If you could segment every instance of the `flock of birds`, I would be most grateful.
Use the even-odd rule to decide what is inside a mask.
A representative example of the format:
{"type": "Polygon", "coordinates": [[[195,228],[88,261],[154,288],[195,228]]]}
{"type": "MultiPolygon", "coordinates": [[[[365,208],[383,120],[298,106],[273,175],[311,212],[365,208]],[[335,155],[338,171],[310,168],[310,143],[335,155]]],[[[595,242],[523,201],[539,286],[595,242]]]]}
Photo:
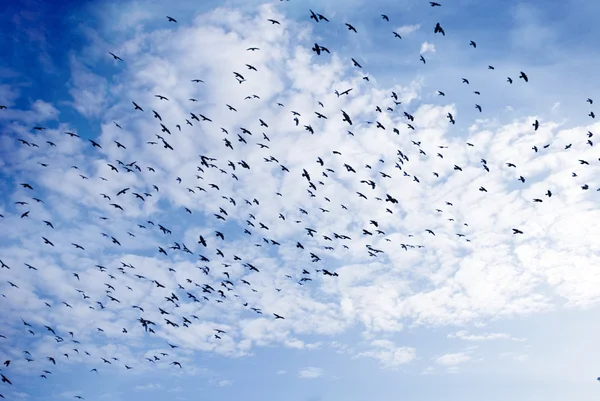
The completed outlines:
{"type": "MultiPolygon", "coordinates": [[[[172,233],[167,222],[147,220],[138,222],[130,231],[123,233],[100,233],[110,246],[121,247],[120,235],[135,237],[135,230],[156,230],[165,239],[155,247],[156,256],[167,257],[176,252],[199,257],[198,275],[203,279],[188,277],[175,288],[169,288],[155,278],[147,276],[141,267],[125,262],[113,269],[98,263],[95,268],[106,275],[105,292],[103,299],[94,299],[81,289],[75,288],[87,308],[99,311],[121,303],[119,292],[137,290],[130,286],[119,288],[111,284],[116,275],[130,275],[141,282],[150,283],[164,293],[164,305],[151,312],[143,304],[129,306],[139,312],[139,318],[131,326],[122,328],[123,335],[137,329],[151,335],[168,326],[181,331],[202,319],[195,314],[183,315],[176,310],[183,303],[239,303],[250,312],[277,320],[287,319],[271,305],[268,311],[252,303],[252,297],[241,295],[240,286],[250,288],[250,294],[257,291],[252,284],[253,278],[261,272],[261,266],[241,256],[224,252],[219,245],[225,238],[224,229],[216,230],[213,238],[198,235],[196,247],[202,250],[197,256],[181,239],[170,244],[172,233]],[[239,276],[231,272],[234,264],[243,266],[245,273],[239,276]]],[[[319,268],[287,273],[284,278],[306,286],[318,274],[335,279],[339,274],[327,267],[319,250],[309,248],[302,239],[289,243],[268,237],[269,226],[255,217],[252,209],[260,207],[260,199],[240,199],[231,194],[221,194],[222,204],[213,211],[214,220],[223,224],[229,219],[228,209],[244,207],[250,210],[242,233],[250,238],[261,237],[255,247],[295,247],[319,268]]],[[[333,208],[348,210],[346,205],[333,206],[330,199],[319,195],[318,189],[336,174],[336,166],[355,176],[377,169],[377,165],[354,166],[348,161],[335,164],[327,162],[325,156],[316,158],[320,174],[311,173],[305,168],[300,171],[291,171],[275,155],[264,156],[264,163],[276,163],[284,174],[295,174],[305,183],[308,196],[316,206],[299,208],[294,217],[284,212],[276,212],[283,224],[303,224],[302,216],[314,212],[331,213],[333,208]]],[[[72,351],[57,355],[37,355],[24,349],[22,360],[5,360],[1,374],[2,383],[11,385],[10,370],[14,363],[28,363],[41,358],[47,366],[38,374],[41,379],[48,379],[54,366],[74,353],[83,354],[105,365],[117,365],[120,359],[116,357],[93,355],[82,347],[74,330],[60,330],[49,325],[37,325],[22,317],[21,322],[23,333],[28,336],[49,335],[58,344],[72,343],[72,351]]],[[[207,182],[203,185],[185,185],[181,177],[171,177],[183,191],[197,196],[202,192],[220,193],[219,183],[206,181],[207,172],[214,171],[237,182],[251,166],[246,160],[220,160],[202,154],[195,174],[199,183],[207,182]]],[[[305,235],[320,244],[321,251],[331,251],[338,247],[349,248],[355,236],[386,236],[384,222],[370,219],[360,231],[351,233],[319,232],[311,227],[304,227],[305,235]]],[[[157,110],[150,110],[161,133],[146,142],[146,146],[157,146],[177,157],[177,150],[171,145],[169,137],[183,134],[182,126],[214,122],[211,118],[197,112],[190,112],[185,121],[167,122],[157,110]]],[[[120,212],[125,210],[120,199],[131,197],[141,204],[161,192],[157,184],[147,188],[126,186],[114,193],[98,193],[106,205],[120,212]]],[[[412,140],[413,149],[398,149],[393,163],[398,175],[420,184],[420,178],[410,172],[410,159],[427,155],[420,141],[412,140]]],[[[152,175],[157,170],[151,166],[141,166],[135,161],[105,161],[108,174],[100,180],[117,182],[123,173],[152,175]]],[[[14,215],[22,219],[37,219],[30,205],[44,203],[36,185],[28,182],[18,183],[29,196],[15,202],[14,215]]],[[[374,179],[357,178],[366,190],[355,194],[362,199],[374,198],[388,214],[393,214],[399,203],[393,194],[387,193],[376,196],[366,195],[367,190],[374,191],[379,183],[374,179]]],[[[232,134],[221,127],[223,146],[232,150],[238,146],[249,146],[256,134],[241,126],[240,133],[232,134]]],[[[50,220],[39,219],[40,244],[52,248],[65,240],[53,235],[54,223],[50,220]]],[[[379,121],[366,121],[367,125],[398,135],[419,129],[414,116],[405,110],[406,128],[387,128],[379,121]]],[[[342,109],[336,117],[323,114],[319,109],[325,106],[320,101],[314,113],[318,119],[341,118],[348,126],[347,135],[354,136],[355,119],[342,109]]],[[[30,138],[17,138],[20,144],[42,155],[45,151],[35,141],[47,128],[36,125],[30,138]]],[[[24,267],[12,265],[10,255],[0,255],[0,271],[25,268],[33,275],[42,268],[25,262],[24,267]]],[[[145,358],[147,363],[167,363],[181,369],[182,363],[165,352],[145,358]]],[[[387,100],[394,100],[389,106],[375,105],[375,113],[396,112],[402,103],[397,93],[392,92],[387,100]]],[[[107,146],[116,146],[127,157],[127,147],[120,142],[104,143],[88,138],[89,145],[100,150],[107,146]]],[[[251,74],[258,68],[246,63],[247,73],[233,72],[233,77],[241,84],[252,79],[251,74]]],[[[302,126],[307,133],[316,134],[311,124],[301,124],[302,113],[291,110],[294,127],[302,126]]],[[[269,154],[272,134],[263,134],[254,144],[269,154]]],[[[330,23],[326,16],[309,10],[309,18],[317,23],[330,23]]],[[[218,341],[228,334],[224,327],[215,327],[213,340],[218,341]]],[[[326,47],[315,42],[312,50],[319,56],[331,51],[326,47]]],[[[367,244],[365,251],[373,258],[385,251],[367,244]]],[[[425,245],[404,242],[397,245],[405,250],[421,248],[425,245]]],[[[132,100],[133,112],[148,113],[144,105],[132,100]]],[[[551,198],[553,194],[550,188],[531,201],[543,203],[543,197],[551,198]]],[[[58,306],[44,300],[46,308],[74,308],[67,301],[58,306]]],[[[377,175],[379,180],[393,179],[392,173],[381,170],[377,175]]],[[[438,23],[432,28],[433,34],[447,35],[442,25],[438,23]]],[[[353,87],[341,91],[335,90],[336,97],[351,96],[353,87]]],[[[68,245],[85,253],[87,244],[73,242],[68,245]]],[[[435,156],[444,159],[447,146],[439,145],[435,156]]],[[[269,123],[258,117],[258,129],[269,130],[269,123]]],[[[360,34],[353,24],[344,23],[350,34],[360,34]]],[[[73,132],[64,132],[73,140],[87,140],[73,132]]],[[[489,173],[492,167],[482,158],[480,167],[489,173]]],[[[551,144],[533,146],[532,152],[541,152],[551,144]]],[[[160,101],[169,102],[169,94],[155,94],[160,101]]],[[[526,229],[516,226],[511,234],[523,235],[526,229]]],[[[517,77],[525,83],[529,81],[528,75],[521,71],[517,77]]],[[[592,133],[588,131],[585,144],[593,146],[592,133]]],[[[9,286],[18,291],[20,283],[8,280],[9,286]]],[[[108,52],[119,63],[126,62],[114,52],[108,52]]],[[[78,272],[72,272],[73,277],[78,281],[86,279],[78,272]]],[[[352,65],[359,69],[364,68],[356,59],[351,58],[352,65]]],[[[457,124],[454,116],[448,112],[448,124],[457,124]]],[[[506,160],[506,168],[518,169],[515,163],[506,160]]],[[[48,168],[51,162],[39,162],[39,168],[48,168]]],[[[341,152],[332,150],[333,158],[342,158],[341,152]]],[[[534,120],[532,130],[538,130],[541,122],[534,120]]],[[[55,143],[48,139],[43,146],[56,147],[55,143]]],[[[524,183],[526,178],[516,172],[516,179],[524,183]]],[[[203,84],[203,79],[191,79],[192,84],[203,84]]],[[[245,100],[260,99],[259,95],[251,94],[245,100]]],[[[267,19],[271,25],[281,25],[276,19],[267,19]]],[[[247,52],[261,51],[259,47],[248,47],[247,52]]],[[[463,233],[457,232],[457,237],[470,241],[463,233]]],[[[225,104],[229,111],[236,112],[235,106],[225,104]]],[[[436,236],[432,229],[424,228],[424,232],[436,236]]],[[[580,165],[590,165],[587,160],[579,159],[580,165]]],[[[572,143],[563,143],[564,149],[571,149],[572,143]]],[[[452,168],[461,173],[462,167],[455,164],[452,168]]],[[[440,3],[430,2],[430,7],[441,7],[440,3]]],[[[192,210],[185,206],[183,213],[192,214],[192,210]]],[[[11,340],[0,332],[0,338],[5,341],[11,340]]],[[[510,76],[505,80],[512,85],[515,81],[510,76]]],[[[482,112],[481,104],[474,104],[477,111],[482,112]]],[[[176,19],[167,16],[168,22],[177,23],[176,19]]],[[[399,33],[393,32],[394,38],[403,39],[399,33]]],[[[382,14],[382,19],[389,23],[389,16],[382,14]]],[[[172,350],[179,347],[175,344],[167,343],[172,350]]],[[[587,191],[591,186],[584,184],[580,188],[587,191]]],[[[485,187],[479,186],[478,191],[489,192],[485,187]]],[[[174,275],[177,271],[170,266],[169,273],[174,275]]],[[[124,364],[123,368],[129,370],[135,367],[124,364]]],[[[470,80],[463,78],[462,82],[468,86],[470,80]]],[[[467,44],[476,49],[476,41],[467,44]]],[[[446,206],[453,207],[453,202],[446,201],[446,206]]],[[[420,62],[427,62],[421,53],[420,62]]],[[[88,180],[86,175],[80,174],[81,179],[88,180]]],[[[441,89],[437,95],[446,96],[441,89]]],[[[433,176],[439,177],[438,172],[432,171],[433,176]]],[[[102,327],[93,329],[103,333],[102,327]]],[[[586,99],[591,106],[594,100],[586,99]]],[[[279,191],[274,196],[284,196],[279,191]]],[[[588,116],[595,118],[593,111],[588,116]]],[[[189,98],[193,104],[197,99],[189,98]]],[[[476,146],[467,142],[468,147],[476,146]]]]}

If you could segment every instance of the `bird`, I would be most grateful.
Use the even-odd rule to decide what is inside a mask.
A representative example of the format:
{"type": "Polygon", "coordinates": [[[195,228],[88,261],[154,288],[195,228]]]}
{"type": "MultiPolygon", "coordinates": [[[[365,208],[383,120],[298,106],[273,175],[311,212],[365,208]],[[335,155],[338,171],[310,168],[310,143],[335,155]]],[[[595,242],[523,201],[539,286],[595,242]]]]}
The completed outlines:
{"type": "Polygon", "coordinates": [[[111,52],[108,53],[116,60],[123,61],[120,57],[111,52]]]}
{"type": "Polygon", "coordinates": [[[439,22],[435,24],[434,33],[440,33],[444,36],[445,36],[445,32],[443,28],[441,26],[439,22]]]}
{"type": "MultiPolygon", "coordinates": [[[[390,30],[388,15],[363,14],[384,25],[365,33],[361,20],[332,20],[310,9],[302,17],[309,31],[299,33],[305,46],[291,64],[280,59],[288,52],[279,48],[299,27],[268,18],[272,13],[258,15],[258,27],[267,29],[266,37],[252,47],[251,34],[216,40],[218,51],[191,48],[176,37],[186,25],[167,15],[167,25],[159,14],[158,35],[149,35],[141,46],[116,47],[129,61],[127,63],[110,51],[115,62],[105,57],[107,50],[99,52],[113,68],[104,79],[111,83],[111,92],[127,94],[94,111],[94,117],[116,114],[100,131],[71,127],[63,112],[60,121],[43,108],[39,116],[20,111],[20,103],[0,113],[8,121],[17,121],[3,139],[8,144],[8,171],[14,166],[15,181],[10,179],[0,221],[11,238],[22,236],[20,252],[5,252],[0,267],[7,270],[3,297],[16,306],[20,298],[27,299],[22,321],[30,335],[47,343],[46,353],[28,357],[29,365],[53,363],[60,368],[64,359],[96,364],[108,369],[140,370],[126,355],[110,355],[111,349],[73,345],[93,337],[109,335],[117,350],[131,343],[133,335],[153,368],[183,368],[177,360],[190,350],[186,332],[217,352],[238,341],[240,325],[259,317],[270,329],[284,332],[306,317],[284,307],[289,296],[311,296],[348,283],[346,278],[340,284],[330,282],[349,270],[336,268],[344,259],[365,267],[368,259],[385,281],[387,259],[396,249],[410,253],[412,261],[455,245],[479,253],[486,237],[462,221],[476,202],[494,215],[495,199],[503,198],[507,191],[534,204],[544,215],[565,207],[563,199],[590,199],[596,155],[579,141],[578,129],[563,143],[559,134],[550,151],[565,147],[564,168],[571,166],[577,174],[571,180],[565,175],[554,197],[535,168],[547,164],[544,141],[553,124],[540,115],[522,121],[525,127],[509,148],[493,154],[485,138],[475,132],[484,106],[492,113],[487,91],[478,87],[477,77],[465,73],[462,84],[474,79],[476,103],[455,102],[458,93],[450,86],[429,87],[424,94],[381,85],[364,54],[345,53],[354,47],[325,42],[331,29],[342,31],[342,39],[372,42],[364,35],[379,32],[382,47],[411,45],[409,29],[390,30]],[[154,40],[166,49],[171,41],[188,52],[183,63],[192,65],[198,55],[217,66],[216,74],[203,75],[208,64],[190,74],[173,73],[177,58],[148,59],[145,51],[154,40]],[[426,133],[431,121],[423,121],[424,110],[409,99],[442,96],[453,104],[432,106],[425,119],[439,119],[435,133],[426,133]],[[469,138],[443,146],[456,127],[469,138]],[[431,192],[420,206],[406,200],[427,191],[431,192]],[[107,325],[102,318],[120,311],[117,326],[107,325]],[[498,173],[508,186],[497,186],[498,173]],[[310,79],[294,80],[297,71],[310,79]],[[323,68],[334,62],[335,74],[323,68]],[[26,310],[45,312],[32,317],[26,310]],[[61,292],[43,290],[55,285],[61,292]]],[[[444,16],[431,16],[436,49],[408,53],[408,62],[424,69],[436,68],[437,57],[426,59],[423,54],[441,54],[446,44],[444,16]]],[[[496,230],[499,239],[533,240],[536,213],[525,215],[532,224],[515,221],[524,216],[504,215],[507,228],[496,230]]],[[[488,47],[480,38],[460,38],[463,50],[485,57],[488,47]]],[[[486,61],[473,66],[503,87],[503,73],[486,61]]],[[[2,372],[12,377],[22,358],[10,357],[2,372]]],[[[461,74],[448,74],[448,85],[460,85],[461,74]]],[[[445,15],[434,0],[421,4],[445,15]]],[[[523,71],[510,89],[518,91],[520,79],[529,82],[523,71]]],[[[235,14],[240,29],[253,29],[235,14]]],[[[501,99],[502,88],[497,88],[495,100],[501,99]]]]}
{"type": "Polygon", "coordinates": [[[529,81],[528,77],[525,73],[521,71],[519,77],[520,78],[524,80],[526,82],[528,82],[529,81]]]}
{"type": "Polygon", "coordinates": [[[329,20],[321,14],[315,13],[311,10],[309,10],[311,14],[310,18],[316,20],[314,21],[318,22],[321,20],[325,20],[323,21],[329,22],[329,20]]]}

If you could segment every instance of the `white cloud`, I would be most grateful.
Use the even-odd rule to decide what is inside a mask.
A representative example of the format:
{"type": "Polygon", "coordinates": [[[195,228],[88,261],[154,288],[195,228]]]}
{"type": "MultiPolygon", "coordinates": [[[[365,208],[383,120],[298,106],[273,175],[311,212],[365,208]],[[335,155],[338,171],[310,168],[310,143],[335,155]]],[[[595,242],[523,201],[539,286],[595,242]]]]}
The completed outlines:
{"type": "Polygon", "coordinates": [[[69,103],[80,113],[86,117],[97,117],[105,112],[106,102],[106,97],[108,86],[108,82],[106,78],[93,73],[73,55],[70,57],[71,73],[71,79],[69,93],[73,97],[73,101],[69,103]]]}
{"type": "Polygon", "coordinates": [[[314,367],[307,367],[299,370],[297,375],[299,378],[306,379],[314,379],[322,376],[324,371],[320,368],[314,367]]]}
{"type": "Polygon", "coordinates": [[[499,354],[499,358],[502,359],[511,359],[519,362],[523,362],[529,359],[529,355],[515,352],[504,352],[499,354]]]}
{"type": "Polygon", "coordinates": [[[430,366],[427,366],[422,372],[423,375],[426,375],[433,374],[435,370],[434,367],[430,366]]]}
{"type": "Polygon", "coordinates": [[[162,385],[157,383],[147,383],[149,384],[139,385],[135,386],[135,390],[142,391],[146,391],[159,390],[163,389],[162,385]]]}
{"type": "Polygon", "coordinates": [[[434,44],[427,42],[423,42],[420,49],[420,54],[433,53],[435,53],[436,49],[434,44]]]}
{"type": "Polygon", "coordinates": [[[466,330],[461,330],[454,333],[448,334],[448,338],[455,338],[467,341],[484,341],[500,339],[504,339],[516,341],[525,341],[525,339],[515,338],[506,333],[486,333],[475,335],[477,334],[469,334],[466,330]]]}
{"type": "Polygon", "coordinates": [[[404,25],[397,28],[394,30],[402,36],[407,35],[419,29],[420,28],[420,24],[416,24],[412,25],[404,25]]]}
{"type": "Polygon", "coordinates": [[[14,103],[14,102],[19,96],[19,90],[15,87],[3,83],[0,87],[0,104],[7,107],[11,107],[14,103]]]}
{"type": "Polygon", "coordinates": [[[358,357],[367,357],[379,360],[384,368],[394,368],[412,362],[416,357],[416,349],[409,347],[397,347],[392,341],[386,340],[373,340],[370,344],[372,349],[367,351],[361,352],[356,355],[358,357]]]}
{"type": "MultiPolygon", "coordinates": [[[[467,118],[473,102],[458,95],[433,101],[421,92],[428,80],[404,77],[401,83],[365,82],[344,53],[316,56],[306,44],[312,27],[289,20],[267,5],[256,14],[221,9],[195,17],[192,22],[150,32],[139,31],[119,42],[124,63],[99,58],[111,71],[92,68],[98,54],[88,49],[72,59],[72,105],[84,115],[98,117],[102,149],[91,149],[89,132],[59,121],[59,109],[45,100],[33,100],[27,109],[2,110],[0,119],[8,124],[0,140],[3,173],[34,185],[32,194],[15,184],[0,204],[8,230],[0,245],[2,260],[12,266],[44,266],[36,271],[14,268],[2,272],[20,288],[1,283],[7,314],[21,328],[20,315],[38,327],[49,324],[63,334],[70,329],[95,356],[116,357],[139,372],[165,368],[174,374],[207,376],[212,386],[230,382],[195,365],[193,351],[238,357],[251,355],[254,347],[275,346],[312,350],[326,344],[340,354],[376,359],[385,368],[396,368],[416,360],[417,349],[378,338],[412,328],[471,323],[537,313],[557,307],[565,300],[573,307],[589,306],[600,301],[600,277],[596,275],[595,238],[600,234],[592,194],[579,189],[584,183],[597,184],[598,164],[583,167],[575,162],[580,157],[591,162],[598,156],[579,133],[600,128],[575,119],[573,128],[541,116],[483,118],[471,124],[467,118]],[[360,349],[328,339],[359,327],[370,342],[360,349]],[[141,316],[157,323],[156,343],[150,341],[137,319],[141,316]],[[214,157],[217,168],[200,167],[199,153],[214,157]],[[179,327],[167,327],[159,308],[166,308],[179,327]],[[129,171],[115,160],[136,161],[142,172],[129,171]],[[151,110],[159,112],[172,134],[162,132],[151,110]],[[107,193],[125,209],[119,212],[98,194],[107,193]],[[199,289],[204,283],[224,291],[223,297],[199,289]],[[41,135],[30,132],[33,124],[53,125],[41,135]],[[175,242],[188,245],[194,256],[170,248],[175,242]],[[453,113],[465,132],[448,125],[448,112],[453,113]],[[192,112],[210,117],[214,122],[189,121],[192,112]],[[404,111],[415,116],[415,133],[408,129],[404,111]],[[396,169],[398,148],[411,159],[396,169]],[[234,256],[259,267],[260,273],[248,271],[234,256]],[[31,218],[19,217],[26,210],[13,202],[26,199],[31,218]],[[351,127],[340,119],[342,108],[354,119],[351,127]],[[153,364],[144,360],[163,352],[170,355],[153,364]],[[180,296],[178,307],[164,300],[173,292],[180,296]],[[283,26],[265,26],[266,17],[276,17],[283,26]],[[172,152],[162,148],[158,133],[176,149],[172,152]],[[214,218],[220,207],[227,211],[226,223],[214,218]],[[173,229],[171,236],[158,232],[157,223],[173,229]],[[537,133],[530,127],[535,117],[544,122],[537,133]],[[119,302],[108,300],[106,282],[116,288],[111,293],[119,302]],[[237,140],[242,126],[253,132],[243,136],[248,143],[237,140]],[[304,168],[311,174],[314,190],[301,175],[304,168]],[[337,97],[333,90],[351,88],[350,95],[337,97]],[[17,137],[37,144],[40,149],[15,142],[17,137]],[[234,79],[233,70],[247,77],[241,85],[234,79]],[[168,364],[177,359],[185,368],[180,372],[168,364]],[[325,259],[319,263],[310,262],[310,251],[325,259]],[[48,236],[57,246],[44,245],[39,235],[48,236]],[[385,201],[386,193],[398,198],[398,206],[385,201]],[[524,236],[512,236],[512,227],[524,228],[524,236]],[[66,137],[65,131],[78,132],[84,139],[66,137]],[[207,238],[207,249],[197,243],[199,234],[207,238]],[[211,262],[197,263],[198,253],[208,256],[211,262]],[[487,159],[491,173],[483,171],[480,159],[487,159]],[[340,277],[323,276],[324,265],[340,277]],[[227,241],[216,239],[215,230],[223,230],[227,241]],[[132,99],[140,103],[145,112],[133,110],[132,99]],[[386,129],[377,128],[363,121],[379,121],[386,129]],[[307,236],[304,227],[317,229],[315,237],[307,236]],[[119,238],[120,248],[101,233],[119,238]],[[373,257],[366,246],[385,251],[373,257]],[[522,173],[528,180],[523,186],[515,179],[522,173]],[[393,104],[392,91],[397,94],[403,105],[393,104]],[[296,128],[291,109],[301,114],[296,128]],[[84,244],[85,252],[73,248],[72,242],[84,244]],[[189,83],[196,76],[206,81],[200,85],[189,83]],[[304,124],[314,126],[314,136],[304,130],[304,124]],[[207,275],[197,268],[202,264],[211,267],[207,275]],[[250,45],[262,48],[257,53],[244,50],[250,45]],[[234,150],[224,147],[224,138],[231,140],[234,150]],[[223,287],[226,271],[233,285],[223,287]],[[191,302],[186,292],[196,294],[199,302],[191,302]],[[31,200],[31,195],[45,198],[43,204],[31,200]],[[162,93],[171,100],[161,101],[153,95],[162,93]],[[337,239],[333,233],[350,236],[351,240],[337,239]],[[250,171],[235,163],[247,160],[250,171]],[[518,169],[507,168],[508,160],[517,163],[518,169]],[[116,195],[124,187],[132,188],[128,194],[116,195]],[[163,341],[175,343],[180,347],[172,350],[163,341]],[[374,190],[361,181],[376,181],[374,190]],[[40,224],[51,219],[56,229],[40,224]],[[551,199],[543,195],[550,188],[555,193],[551,199]],[[215,327],[227,333],[215,338],[215,327]],[[352,165],[357,173],[348,172],[344,164],[352,165]],[[255,65],[258,71],[248,70],[244,63],[255,65]],[[318,120],[315,110],[329,116],[318,120]],[[157,254],[161,245],[170,255],[157,254]],[[193,322],[185,329],[183,317],[193,322]],[[245,200],[260,199],[260,206],[245,200]],[[143,201],[130,193],[143,193],[143,201]],[[130,308],[142,304],[144,312],[130,308]],[[489,195],[477,190],[485,185],[489,195]],[[95,264],[108,267],[101,273],[95,264]],[[274,320],[273,312],[286,318],[274,320]]],[[[31,349],[43,355],[69,352],[65,365],[93,363],[49,336],[32,338],[31,349]]],[[[472,358],[467,351],[439,356],[434,361],[452,371],[472,358]]],[[[504,333],[471,334],[460,330],[448,336],[467,341],[515,339],[504,333]]],[[[138,7],[128,23],[130,27],[150,19],[151,13],[138,7]]],[[[323,374],[319,367],[299,370],[298,377],[313,378],[323,374]]],[[[0,88],[11,106],[20,90],[0,88]]],[[[16,371],[35,371],[40,363],[15,366],[16,371]]],[[[435,52],[435,45],[424,41],[420,53],[435,52]]],[[[527,90],[515,83],[511,90],[523,94],[527,90]]]]}
{"type": "Polygon", "coordinates": [[[460,367],[458,366],[448,366],[446,370],[447,373],[452,374],[456,374],[460,373],[460,367]]]}
{"type": "Polygon", "coordinates": [[[453,353],[445,354],[439,357],[435,360],[438,364],[446,366],[454,366],[459,365],[468,361],[471,360],[471,357],[465,353],[460,352],[458,353],[453,353]]]}

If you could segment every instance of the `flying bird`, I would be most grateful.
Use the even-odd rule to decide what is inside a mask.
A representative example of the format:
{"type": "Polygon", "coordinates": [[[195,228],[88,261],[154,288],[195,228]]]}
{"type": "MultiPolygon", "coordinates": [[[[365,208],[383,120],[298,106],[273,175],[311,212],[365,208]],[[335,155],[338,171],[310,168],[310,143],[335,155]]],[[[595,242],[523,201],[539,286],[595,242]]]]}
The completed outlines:
{"type": "Polygon", "coordinates": [[[520,78],[524,80],[526,82],[528,82],[528,77],[525,73],[521,71],[519,77],[520,78]]]}
{"type": "Polygon", "coordinates": [[[123,61],[120,57],[111,52],[108,53],[116,60],[118,60],[123,61]]]}
{"type": "Polygon", "coordinates": [[[441,26],[439,22],[435,24],[436,25],[434,29],[434,33],[442,33],[443,36],[445,36],[445,32],[443,28],[441,26]]]}

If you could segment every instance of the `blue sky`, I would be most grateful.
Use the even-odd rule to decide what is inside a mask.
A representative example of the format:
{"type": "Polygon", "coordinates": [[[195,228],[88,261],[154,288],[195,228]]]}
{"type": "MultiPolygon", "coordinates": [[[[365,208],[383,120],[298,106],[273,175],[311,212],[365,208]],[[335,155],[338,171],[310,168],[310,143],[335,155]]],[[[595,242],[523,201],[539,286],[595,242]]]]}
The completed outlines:
{"type": "Polygon", "coordinates": [[[597,110],[595,71],[598,4],[576,0],[550,3],[459,1],[432,8],[427,1],[233,1],[81,1],[13,2],[0,16],[0,142],[0,242],[2,313],[0,346],[1,372],[13,384],[1,383],[0,392],[7,400],[97,400],[228,399],[303,401],[340,400],[527,400],[598,400],[600,371],[595,353],[600,277],[597,273],[599,158],[595,143],[599,124],[587,114],[597,110]],[[137,318],[154,321],[156,334],[146,333],[137,318]],[[316,42],[332,51],[318,56],[310,50],[316,42]],[[309,9],[326,16],[330,22],[311,20],[309,9]],[[445,28],[446,36],[432,33],[437,21],[445,28]],[[348,113],[354,125],[344,123],[340,109],[348,113]],[[161,131],[154,109],[171,134],[161,131]],[[213,121],[194,121],[191,115],[205,115],[213,121]],[[190,253],[171,248],[175,243],[190,248],[190,253]],[[200,154],[217,159],[201,165],[200,154]],[[233,71],[243,74],[245,82],[237,83],[233,71]],[[175,149],[164,149],[159,134],[175,149]],[[308,236],[305,227],[316,229],[315,237],[308,236]],[[165,316],[180,326],[167,327],[165,316]],[[333,94],[351,88],[347,97],[333,94]],[[517,78],[525,70],[530,82],[517,78]],[[161,234],[159,223],[173,232],[161,234]],[[398,161],[398,149],[409,158],[398,161]],[[384,202],[387,194],[399,203],[384,202]],[[346,21],[359,32],[347,31],[346,21]],[[215,329],[227,331],[216,339],[215,329]],[[292,110],[300,114],[297,127],[292,110]],[[323,276],[322,269],[339,274],[323,276]],[[45,327],[55,329],[58,341],[45,327]]]}

